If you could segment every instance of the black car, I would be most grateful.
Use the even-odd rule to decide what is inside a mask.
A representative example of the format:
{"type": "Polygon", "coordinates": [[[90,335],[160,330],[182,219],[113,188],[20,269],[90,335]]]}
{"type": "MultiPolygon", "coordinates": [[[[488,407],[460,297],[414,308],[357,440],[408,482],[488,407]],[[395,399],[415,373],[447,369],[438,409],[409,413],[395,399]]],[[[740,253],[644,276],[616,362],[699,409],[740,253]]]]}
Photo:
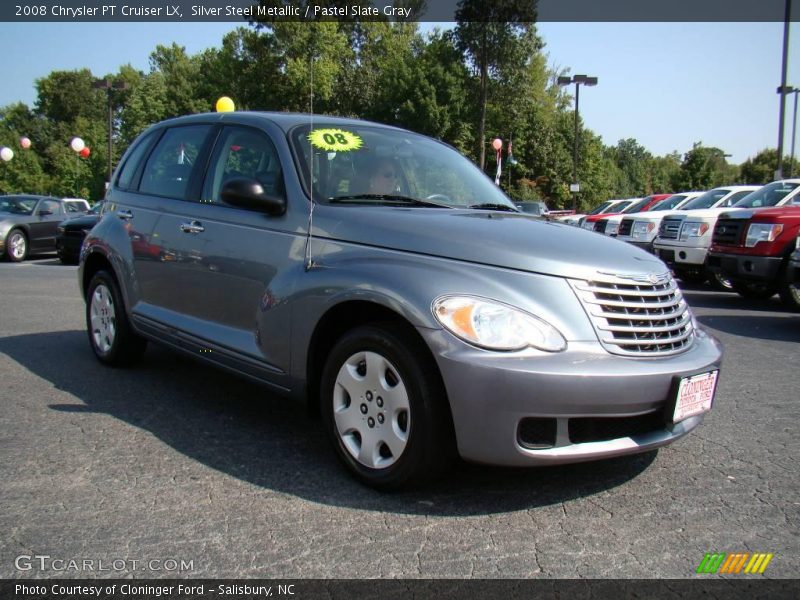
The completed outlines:
{"type": "Polygon", "coordinates": [[[58,198],[34,195],[9,195],[0,197],[0,255],[14,262],[21,262],[32,252],[51,252],[55,250],[56,231],[58,224],[68,216],[68,212],[63,201],[58,198]]]}
{"type": "Polygon", "coordinates": [[[89,231],[100,221],[102,208],[102,203],[97,203],[89,212],[84,215],[66,220],[59,224],[57,229],[58,233],[55,243],[58,256],[62,263],[67,264],[76,264],[79,259],[80,250],[84,239],[89,231]]]}

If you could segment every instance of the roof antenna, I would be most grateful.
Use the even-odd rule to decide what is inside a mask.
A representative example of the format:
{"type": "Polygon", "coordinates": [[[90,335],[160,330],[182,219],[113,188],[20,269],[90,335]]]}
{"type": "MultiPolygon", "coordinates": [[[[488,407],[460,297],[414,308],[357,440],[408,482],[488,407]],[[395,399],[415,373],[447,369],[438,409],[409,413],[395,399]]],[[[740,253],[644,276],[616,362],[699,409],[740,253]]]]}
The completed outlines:
{"type": "Polygon", "coordinates": [[[315,205],[313,194],[314,192],[313,167],[314,163],[314,148],[310,138],[313,128],[313,101],[314,85],[313,80],[314,54],[313,41],[312,43],[310,62],[310,107],[309,111],[310,115],[309,142],[309,178],[310,202],[307,229],[307,235],[305,249],[305,272],[309,271],[314,265],[310,249],[312,234],[314,205],[315,205]]]}

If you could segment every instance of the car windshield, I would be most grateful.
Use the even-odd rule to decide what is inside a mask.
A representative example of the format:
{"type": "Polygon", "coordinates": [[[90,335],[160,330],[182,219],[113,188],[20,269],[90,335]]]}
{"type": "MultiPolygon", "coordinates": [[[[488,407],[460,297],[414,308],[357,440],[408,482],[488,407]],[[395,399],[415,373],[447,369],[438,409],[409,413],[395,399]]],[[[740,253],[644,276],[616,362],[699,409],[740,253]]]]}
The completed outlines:
{"type": "Polygon", "coordinates": [[[762,187],[746,196],[733,206],[737,208],[757,208],[777,205],[785,196],[797,188],[800,184],[778,181],[762,187]]]}
{"type": "Polygon", "coordinates": [[[687,197],[683,194],[675,194],[661,201],[654,206],[649,209],[651,211],[660,211],[669,210],[674,208],[687,197]]]}
{"type": "Polygon", "coordinates": [[[624,201],[618,203],[612,204],[604,209],[599,214],[619,213],[632,204],[633,201],[624,201]]]}
{"type": "Polygon", "coordinates": [[[15,214],[28,215],[32,214],[38,200],[34,198],[26,198],[6,197],[4,198],[0,198],[0,211],[15,214]]]}
{"type": "Polygon", "coordinates": [[[610,205],[612,204],[612,201],[605,201],[598,206],[587,214],[590,215],[600,214],[603,211],[610,205]]]}
{"type": "Polygon", "coordinates": [[[721,199],[730,193],[730,190],[720,189],[714,189],[716,190],[711,190],[695,198],[682,207],[682,210],[706,209],[712,207],[721,199]]]}
{"type": "Polygon", "coordinates": [[[650,196],[633,203],[620,212],[627,214],[641,212],[647,204],[651,201],[650,196]]]}
{"type": "Polygon", "coordinates": [[[299,171],[307,190],[309,186],[309,163],[313,149],[313,179],[314,199],[324,203],[386,205],[456,208],[482,208],[517,212],[516,207],[495,184],[470,161],[448,146],[430,138],[402,130],[388,129],[355,123],[346,125],[314,124],[313,132],[308,125],[293,128],[288,137],[294,150],[299,171]]]}

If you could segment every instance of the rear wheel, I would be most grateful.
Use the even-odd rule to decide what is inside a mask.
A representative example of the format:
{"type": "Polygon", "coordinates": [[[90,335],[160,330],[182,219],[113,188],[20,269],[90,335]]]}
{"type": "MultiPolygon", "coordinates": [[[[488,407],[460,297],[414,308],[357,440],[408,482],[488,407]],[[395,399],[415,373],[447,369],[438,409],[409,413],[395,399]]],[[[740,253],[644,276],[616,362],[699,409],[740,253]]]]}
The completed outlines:
{"type": "Polygon", "coordinates": [[[321,382],[321,410],[326,429],[340,458],[351,472],[363,483],[381,489],[393,489],[413,485],[436,476],[445,469],[454,453],[452,426],[444,390],[435,365],[425,359],[427,353],[419,341],[403,328],[391,323],[358,327],[343,335],[335,344],[324,367],[321,382]]]}
{"type": "Polygon", "coordinates": [[[770,299],[777,291],[775,285],[753,282],[749,282],[737,280],[732,280],[732,289],[741,296],[750,299],[770,299]]]}
{"type": "Polygon", "coordinates": [[[19,229],[14,229],[8,234],[6,241],[6,255],[8,259],[14,262],[22,262],[27,258],[28,252],[28,241],[24,232],[19,229]]]}
{"type": "Polygon", "coordinates": [[[94,275],[88,288],[86,308],[86,322],[90,344],[99,361],[112,366],[124,366],[132,364],[140,359],[146,347],[146,340],[135,334],[131,327],[126,313],[117,282],[109,272],[101,270],[94,275]]]}

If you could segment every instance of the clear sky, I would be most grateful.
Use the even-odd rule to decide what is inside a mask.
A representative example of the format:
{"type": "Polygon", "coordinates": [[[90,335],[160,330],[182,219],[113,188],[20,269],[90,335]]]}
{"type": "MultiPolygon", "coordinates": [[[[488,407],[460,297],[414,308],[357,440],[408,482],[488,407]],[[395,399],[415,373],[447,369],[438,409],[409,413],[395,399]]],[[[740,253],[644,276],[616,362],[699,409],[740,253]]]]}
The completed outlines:
{"type": "MultiPolygon", "coordinates": [[[[720,147],[731,155],[730,162],[740,163],[765,147],[777,147],[779,95],[775,92],[780,80],[783,23],[540,23],[539,30],[546,44],[550,64],[599,77],[599,86],[582,90],[580,112],[587,126],[603,137],[605,144],[614,144],[621,138],[633,137],[656,155],[688,151],[694,142],[720,147]]],[[[5,53],[0,65],[0,106],[20,100],[32,106],[35,99],[34,81],[54,70],[89,68],[97,76],[113,72],[126,62],[141,70],[148,71],[148,56],[157,44],[179,43],[191,54],[211,46],[219,46],[221,37],[237,23],[0,23],[0,38],[5,53]]],[[[800,28],[796,22],[791,29],[788,84],[800,87],[800,28]]],[[[788,101],[785,147],[789,153],[793,104],[788,101]]]]}

